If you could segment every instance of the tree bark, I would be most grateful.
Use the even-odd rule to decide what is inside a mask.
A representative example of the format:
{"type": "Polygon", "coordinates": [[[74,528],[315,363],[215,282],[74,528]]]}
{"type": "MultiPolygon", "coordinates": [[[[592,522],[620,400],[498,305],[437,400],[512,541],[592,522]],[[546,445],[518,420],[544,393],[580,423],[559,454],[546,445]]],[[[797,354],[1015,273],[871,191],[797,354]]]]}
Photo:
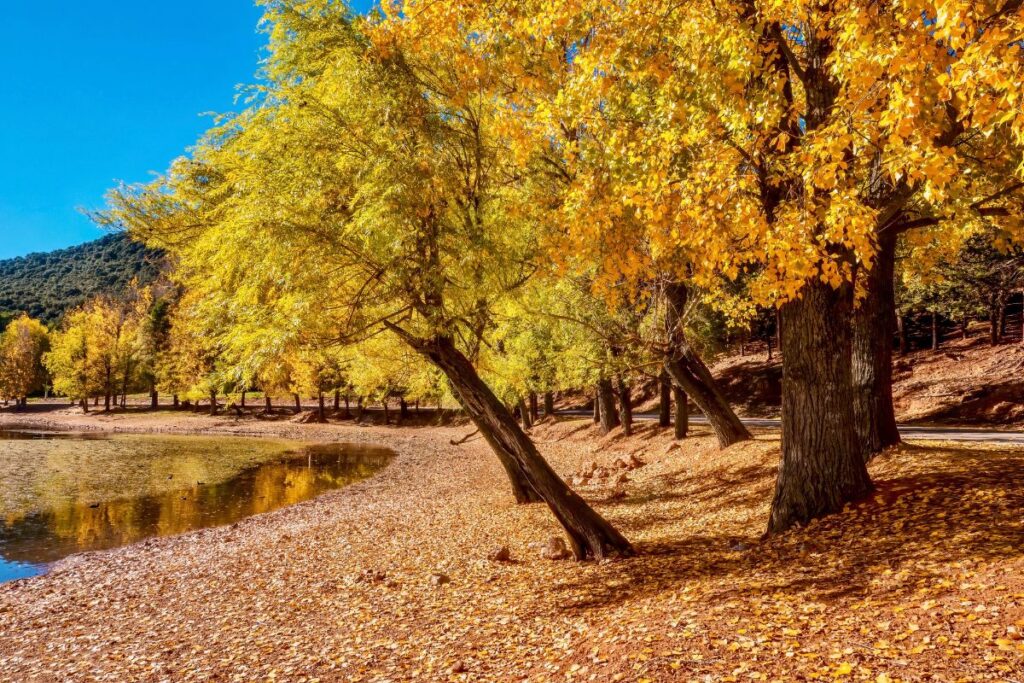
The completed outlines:
{"type": "Polygon", "coordinates": [[[632,435],[633,420],[631,390],[628,385],[620,375],[617,379],[617,391],[619,402],[619,419],[623,429],[623,434],[628,437],[632,435]]]}
{"type": "Polygon", "coordinates": [[[674,383],[686,392],[708,419],[722,448],[752,438],[719,389],[710,371],[690,345],[685,335],[682,317],[688,297],[687,287],[680,283],[673,283],[665,287],[666,303],[666,324],[671,346],[664,366],[674,383]]]}
{"type": "Polygon", "coordinates": [[[553,418],[555,413],[554,404],[554,396],[552,392],[549,391],[544,393],[543,400],[543,409],[545,418],[553,418]]]}
{"type": "Polygon", "coordinates": [[[893,403],[892,372],[892,349],[896,324],[894,279],[895,271],[896,239],[894,235],[881,237],[875,264],[865,278],[865,296],[853,314],[852,351],[852,373],[855,398],[854,409],[857,435],[865,460],[869,461],[882,450],[900,443],[893,403]]]}
{"type": "Polygon", "coordinates": [[[340,394],[340,390],[335,390],[333,397],[333,408],[336,412],[340,410],[340,403],[341,399],[340,394]]]}
{"type": "Polygon", "coordinates": [[[302,409],[301,396],[297,393],[293,394],[295,409],[295,414],[300,414],[302,409]]]}
{"type": "Polygon", "coordinates": [[[676,440],[681,440],[686,438],[688,434],[688,423],[689,417],[688,402],[688,398],[685,392],[677,386],[673,386],[672,391],[675,411],[674,422],[674,436],[676,440]]]}
{"type": "Polygon", "coordinates": [[[155,388],[151,390],[150,399],[151,397],[151,409],[156,410],[159,406],[159,393],[155,388]]]}
{"type": "Polygon", "coordinates": [[[997,346],[1000,340],[997,304],[994,299],[990,302],[989,309],[990,333],[990,342],[991,346],[997,346]]]}
{"type": "Polygon", "coordinates": [[[531,424],[536,424],[540,418],[539,411],[539,404],[537,392],[530,392],[529,397],[529,404],[531,424]]]}
{"type": "Polygon", "coordinates": [[[667,371],[662,370],[659,379],[660,400],[659,403],[659,427],[666,428],[672,425],[672,383],[667,371]]]}
{"type": "Polygon", "coordinates": [[[440,369],[450,381],[460,403],[503,463],[509,465],[548,506],[567,534],[571,550],[577,559],[602,559],[614,553],[628,555],[634,552],[627,540],[580,497],[556,474],[506,408],[479,376],[472,364],[456,347],[450,338],[442,336],[424,340],[400,332],[403,339],[440,369]]]}
{"type": "Polygon", "coordinates": [[[240,406],[242,409],[246,409],[246,403],[247,391],[243,389],[240,393],[240,406]]]}
{"type": "Polygon", "coordinates": [[[795,525],[841,510],[846,503],[862,497],[871,491],[872,486],[857,438],[853,408],[854,400],[852,377],[852,288],[848,286],[836,290],[823,283],[812,282],[805,285],[800,298],[782,306],[782,352],[784,359],[782,395],[782,455],[768,529],[769,534],[781,533],[795,525]]]}
{"type": "Polygon", "coordinates": [[[931,346],[931,351],[937,351],[940,347],[940,342],[938,320],[937,313],[933,312],[931,314],[931,335],[932,339],[931,346]]]}
{"type": "Polygon", "coordinates": [[[217,415],[217,391],[210,391],[210,415],[217,415]]]}
{"type": "Polygon", "coordinates": [[[180,407],[180,402],[179,398],[177,394],[173,394],[172,397],[172,407],[176,409],[180,407]]]}
{"type": "Polygon", "coordinates": [[[327,421],[326,416],[326,407],[324,393],[321,389],[318,392],[318,411],[317,418],[318,422],[324,423],[327,421]]]}
{"type": "Polygon", "coordinates": [[[599,414],[601,430],[604,435],[609,433],[620,424],[619,416],[616,409],[614,392],[611,380],[606,378],[601,378],[598,383],[598,401],[600,405],[599,414]]]}
{"type": "Polygon", "coordinates": [[[265,395],[265,407],[264,411],[265,415],[271,415],[273,411],[272,399],[269,395],[265,395]]]}
{"type": "Polygon", "coordinates": [[[592,417],[594,424],[600,424],[601,420],[601,411],[600,390],[599,388],[595,390],[593,405],[593,415],[592,417]]]}

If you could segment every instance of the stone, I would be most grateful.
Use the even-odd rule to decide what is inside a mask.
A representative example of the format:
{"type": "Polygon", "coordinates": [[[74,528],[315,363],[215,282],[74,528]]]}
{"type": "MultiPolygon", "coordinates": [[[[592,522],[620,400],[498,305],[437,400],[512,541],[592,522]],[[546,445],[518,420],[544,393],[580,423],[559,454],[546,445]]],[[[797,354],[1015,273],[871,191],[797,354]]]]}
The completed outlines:
{"type": "Polygon", "coordinates": [[[502,546],[494,550],[488,555],[488,559],[492,562],[499,562],[503,563],[511,561],[511,554],[510,549],[506,546],[502,546]]]}
{"type": "Polygon", "coordinates": [[[617,485],[621,485],[626,483],[630,481],[629,476],[624,472],[619,474],[616,478],[614,482],[617,485]]]}
{"type": "Polygon", "coordinates": [[[459,661],[452,665],[452,666],[449,670],[451,674],[459,674],[467,672],[467,668],[463,661],[459,661]]]}
{"type": "Polygon", "coordinates": [[[628,469],[632,470],[634,469],[638,469],[645,466],[647,463],[643,460],[639,458],[636,454],[631,454],[628,465],[628,469]]]}
{"type": "Polygon", "coordinates": [[[620,457],[614,461],[613,466],[618,469],[629,469],[629,464],[625,460],[620,457]]]}
{"type": "Polygon", "coordinates": [[[572,556],[563,538],[556,537],[550,537],[541,550],[541,557],[548,560],[557,561],[567,559],[572,556]]]}
{"type": "Polygon", "coordinates": [[[435,573],[430,576],[430,582],[432,586],[438,587],[449,584],[451,583],[451,579],[446,575],[442,573],[435,573]]]}

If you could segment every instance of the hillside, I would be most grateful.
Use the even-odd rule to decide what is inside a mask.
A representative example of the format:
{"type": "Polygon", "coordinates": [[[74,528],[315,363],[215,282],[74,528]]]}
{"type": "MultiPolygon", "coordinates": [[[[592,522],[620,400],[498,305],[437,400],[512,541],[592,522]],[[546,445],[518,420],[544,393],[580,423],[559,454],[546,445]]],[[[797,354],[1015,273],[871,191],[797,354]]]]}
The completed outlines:
{"type": "Polygon", "coordinates": [[[65,312],[79,305],[92,296],[103,293],[115,294],[124,290],[134,277],[144,283],[153,280],[157,274],[161,255],[130,240],[125,234],[112,234],[92,242],[66,249],[0,261],[0,325],[9,317],[24,312],[51,325],[58,323],[65,312]]]}
{"type": "MultiPolygon", "coordinates": [[[[989,345],[986,324],[973,323],[966,338],[959,335],[946,335],[939,350],[917,350],[894,359],[894,400],[897,417],[901,422],[918,423],[1021,426],[1024,422],[1024,346],[1018,333],[996,346],[989,345]]],[[[763,352],[744,356],[734,355],[723,358],[713,365],[713,372],[720,380],[729,399],[741,415],[752,417],[777,417],[780,407],[782,368],[778,353],[770,363],[763,352]]],[[[1010,329],[1020,330],[1020,319],[1013,315],[1010,329]]]]}

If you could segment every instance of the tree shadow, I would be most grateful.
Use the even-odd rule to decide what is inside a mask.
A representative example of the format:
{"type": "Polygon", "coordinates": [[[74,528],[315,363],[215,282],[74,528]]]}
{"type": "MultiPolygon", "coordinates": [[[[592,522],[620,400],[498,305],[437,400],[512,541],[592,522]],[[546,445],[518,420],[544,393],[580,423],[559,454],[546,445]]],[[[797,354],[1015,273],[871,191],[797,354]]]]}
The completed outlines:
{"type": "Polygon", "coordinates": [[[611,509],[650,506],[652,515],[628,515],[624,530],[629,535],[666,523],[653,538],[639,544],[640,557],[609,563],[600,582],[584,573],[558,587],[561,610],[585,610],[608,607],[633,600],[677,593],[688,582],[714,586],[710,599],[719,600],[777,593],[827,602],[871,594],[873,598],[900,598],[916,591],[921,582],[939,576],[945,566],[962,562],[993,562],[1024,555],[1024,458],[1017,452],[912,445],[880,459],[875,472],[876,492],[842,512],[776,538],[757,540],[758,528],[745,524],[749,537],[712,529],[737,528],[714,524],[726,510],[736,509],[759,518],[769,499],[775,467],[759,465],[708,475],[666,475],[651,489],[662,489],[616,502],[611,509]],[[672,536],[671,517],[681,500],[707,521],[708,533],[672,536]]]}

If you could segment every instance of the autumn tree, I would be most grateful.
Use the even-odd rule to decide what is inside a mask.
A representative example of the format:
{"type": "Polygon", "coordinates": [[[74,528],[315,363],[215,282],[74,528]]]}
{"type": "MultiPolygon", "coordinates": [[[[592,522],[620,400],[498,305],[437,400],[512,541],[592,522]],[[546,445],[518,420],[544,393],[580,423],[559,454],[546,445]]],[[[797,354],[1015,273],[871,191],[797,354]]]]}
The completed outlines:
{"type": "Polygon", "coordinates": [[[9,323],[0,336],[0,398],[15,400],[19,406],[24,406],[29,395],[34,392],[42,389],[46,378],[42,364],[42,358],[49,349],[49,334],[47,328],[40,322],[26,315],[22,315],[9,323]]]}
{"type": "Polygon", "coordinates": [[[567,532],[575,556],[602,558],[612,552],[630,552],[630,544],[559,478],[473,365],[495,303],[530,279],[536,230],[523,216],[511,169],[505,167],[505,148],[485,86],[490,74],[476,70],[475,47],[457,35],[424,37],[399,14],[376,24],[352,21],[344,7],[324,2],[266,2],[271,52],[265,71],[269,82],[255,106],[214,130],[191,159],[177,163],[165,184],[113,196],[114,216],[141,237],[172,252],[179,260],[179,277],[202,305],[227,311],[229,327],[216,336],[249,336],[254,329],[272,330],[287,347],[306,324],[321,328],[326,319],[336,340],[352,343],[384,332],[413,349],[444,373],[456,397],[504,465],[518,500],[543,499],[567,532]]]}

